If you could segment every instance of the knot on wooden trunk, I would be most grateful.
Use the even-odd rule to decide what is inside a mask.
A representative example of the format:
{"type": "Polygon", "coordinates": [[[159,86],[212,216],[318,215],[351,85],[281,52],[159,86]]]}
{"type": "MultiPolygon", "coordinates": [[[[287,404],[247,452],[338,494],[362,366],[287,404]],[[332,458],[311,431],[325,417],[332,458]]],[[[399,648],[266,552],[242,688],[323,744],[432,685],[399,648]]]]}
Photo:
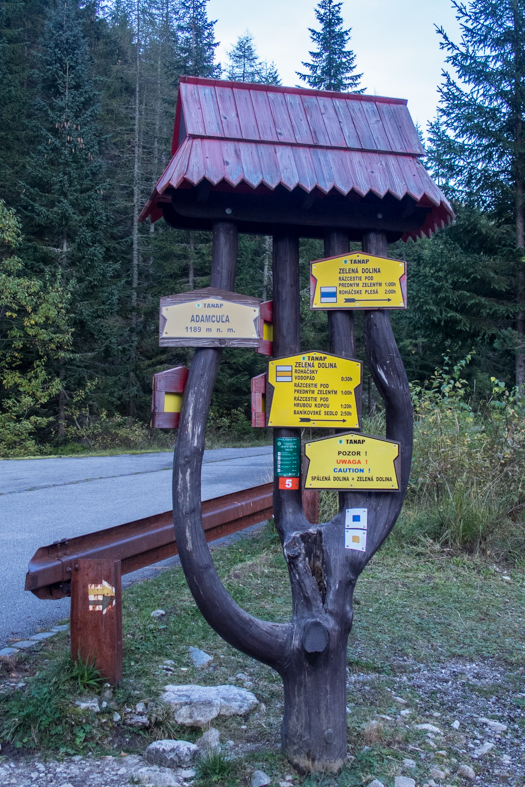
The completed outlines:
{"type": "Polygon", "coordinates": [[[303,637],[303,644],[304,650],[308,653],[320,653],[324,651],[328,645],[329,641],[329,633],[325,625],[320,620],[308,620],[304,626],[303,637]]]}

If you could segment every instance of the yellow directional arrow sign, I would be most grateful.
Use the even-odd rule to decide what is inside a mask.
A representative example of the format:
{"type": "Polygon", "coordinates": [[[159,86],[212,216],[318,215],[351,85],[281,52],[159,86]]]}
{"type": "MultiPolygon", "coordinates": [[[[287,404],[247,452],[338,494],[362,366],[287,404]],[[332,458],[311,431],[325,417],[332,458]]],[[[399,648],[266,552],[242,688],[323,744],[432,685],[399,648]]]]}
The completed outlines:
{"type": "Polygon", "coordinates": [[[269,363],[267,405],[268,415],[268,426],[301,426],[355,428],[359,427],[355,396],[356,388],[361,384],[361,363],[325,353],[311,352],[273,360],[269,363]]]}
{"type": "Polygon", "coordinates": [[[337,489],[343,491],[377,490],[394,491],[399,489],[400,467],[400,452],[398,443],[357,433],[347,433],[311,442],[305,444],[304,481],[304,489],[337,489]]]}
{"type": "Polygon", "coordinates": [[[325,310],[338,309],[406,309],[406,263],[381,257],[377,257],[357,252],[345,255],[311,262],[311,308],[325,310]]]}

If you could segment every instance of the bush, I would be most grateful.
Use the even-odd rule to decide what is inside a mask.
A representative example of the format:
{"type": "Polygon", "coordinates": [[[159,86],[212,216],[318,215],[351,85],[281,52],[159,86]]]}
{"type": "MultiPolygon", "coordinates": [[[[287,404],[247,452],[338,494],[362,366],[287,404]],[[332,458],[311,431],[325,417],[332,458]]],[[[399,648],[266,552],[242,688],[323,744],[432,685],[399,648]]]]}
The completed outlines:
{"type": "Polygon", "coordinates": [[[525,551],[525,493],[522,470],[525,457],[525,404],[515,391],[509,391],[502,382],[492,377],[492,393],[486,400],[474,404],[472,394],[461,374],[469,361],[468,357],[451,369],[445,357],[445,366],[435,372],[427,387],[412,386],[415,417],[414,454],[410,483],[405,509],[397,529],[398,535],[411,541],[426,537],[450,547],[517,557],[525,551]]]}

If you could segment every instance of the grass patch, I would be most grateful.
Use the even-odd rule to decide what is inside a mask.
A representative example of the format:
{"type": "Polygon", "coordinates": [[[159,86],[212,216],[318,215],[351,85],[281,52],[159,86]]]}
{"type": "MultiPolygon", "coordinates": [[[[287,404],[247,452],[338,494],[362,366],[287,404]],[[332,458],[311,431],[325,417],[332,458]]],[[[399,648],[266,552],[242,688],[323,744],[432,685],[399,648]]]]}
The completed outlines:
{"type": "MultiPolygon", "coordinates": [[[[65,635],[45,643],[38,655],[23,654],[1,668],[0,738],[4,744],[51,753],[142,751],[154,738],[196,739],[200,733],[177,725],[159,699],[165,684],[197,683],[204,685],[252,683],[255,694],[262,704],[247,721],[239,717],[217,718],[213,723],[220,731],[222,743],[233,742],[222,756],[202,761],[194,787],[244,785],[253,769],[262,768],[276,783],[293,774],[295,784],[352,787],[377,778],[390,787],[406,756],[416,758],[422,775],[426,764],[419,761],[421,754],[433,756],[424,732],[415,731],[412,722],[431,722],[433,713],[453,721],[455,706],[445,700],[438,676],[453,664],[455,681],[467,690],[469,703],[492,703],[487,711],[477,710],[479,716],[491,715],[499,703],[514,714],[525,714],[519,686],[523,684],[525,572],[513,567],[508,582],[504,569],[479,556],[457,555],[433,544],[405,545],[392,540],[373,560],[358,581],[355,620],[348,651],[348,737],[351,759],[339,777],[297,777],[278,750],[284,696],[279,676],[230,647],[206,624],[195,606],[180,569],[160,570],[157,577],[129,587],[123,594],[124,630],[124,682],[117,691],[99,685],[86,665],[74,665],[67,656],[68,640],[65,635]],[[144,701],[152,724],[145,730],[126,725],[126,710],[144,701]],[[209,669],[194,669],[188,651],[193,644],[214,657],[209,669]],[[79,710],[74,702],[92,695],[108,705],[99,715],[79,710]],[[478,679],[471,669],[473,663],[489,670],[490,680],[478,679]],[[416,677],[421,672],[438,675],[435,686],[416,677]],[[5,687],[23,679],[26,685],[14,690],[5,687]],[[164,609],[165,617],[150,618],[154,609],[164,609]],[[400,711],[410,709],[410,725],[400,711]],[[229,751],[242,756],[229,760],[229,751]],[[123,718],[113,722],[114,712],[123,718]]],[[[214,547],[214,559],[220,575],[235,600],[253,614],[268,620],[287,621],[292,609],[287,569],[275,533],[269,526],[257,536],[243,538],[226,547],[214,547]]],[[[452,758],[458,734],[452,729],[440,744],[452,758]]],[[[446,783],[460,784],[450,777],[446,783]]]]}

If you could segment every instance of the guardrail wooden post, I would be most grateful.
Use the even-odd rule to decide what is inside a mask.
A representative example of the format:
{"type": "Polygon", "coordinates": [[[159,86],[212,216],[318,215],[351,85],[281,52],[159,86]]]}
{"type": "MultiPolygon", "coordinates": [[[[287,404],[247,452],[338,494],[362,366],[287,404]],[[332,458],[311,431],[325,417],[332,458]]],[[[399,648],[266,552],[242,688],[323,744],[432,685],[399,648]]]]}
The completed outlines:
{"type": "Polygon", "coordinates": [[[93,664],[105,680],[113,684],[118,684],[122,679],[122,607],[121,584],[121,564],[120,560],[104,559],[79,559],[73,567],[71,585],[71,652],[73,660],[80,660],[84,663],[93,664]]]}

